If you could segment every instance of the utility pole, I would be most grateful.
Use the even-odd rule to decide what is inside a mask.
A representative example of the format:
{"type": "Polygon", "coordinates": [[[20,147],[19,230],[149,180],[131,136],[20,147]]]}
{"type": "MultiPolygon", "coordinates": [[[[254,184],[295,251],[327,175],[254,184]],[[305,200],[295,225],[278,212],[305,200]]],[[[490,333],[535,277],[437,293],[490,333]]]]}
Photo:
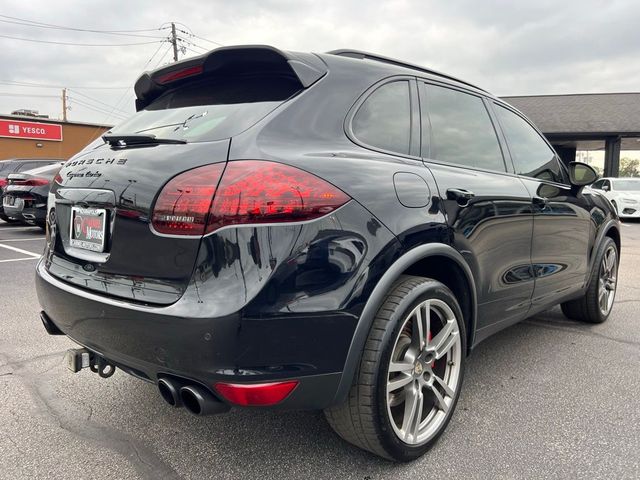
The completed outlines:
{"type": "Polygon", "coordinates": [[[177,39],[175,23],[171,21],[171,36],[170,43],[172,44],[173,50],[173,56],[174,62],[178,62],[178,56],[177,39]]]}
{"type": "Polygon", "coordinates": [[[67,109],[68,111],[67,102],[67,89],[63,87],[62,92],[62,105],[63,121],[67,123],[67,109]]]}

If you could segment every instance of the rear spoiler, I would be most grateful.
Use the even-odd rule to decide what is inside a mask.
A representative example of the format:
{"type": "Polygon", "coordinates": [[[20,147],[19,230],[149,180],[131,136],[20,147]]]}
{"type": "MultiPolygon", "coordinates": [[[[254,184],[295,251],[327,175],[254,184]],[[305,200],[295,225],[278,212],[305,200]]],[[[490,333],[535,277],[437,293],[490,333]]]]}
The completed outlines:
{"type": "Polygon", "coordinates": [[[301,88],[307,88],[324,76],[327,72],[327,66],[318,56],[308,53],[298,53],[281,51],[273,47],[262,45],[251,45],[247,46],[234,46],[218,48],[202,55],[168,65],[155,71],[143,73],[136,82],[134,88],[136,96],[136,111],[144,108],[165,91],[177,85],[186,79],[201,75],[213,78],[236,74],[257,73],[265,73],[287,76],[299,80],[301,88]]]}

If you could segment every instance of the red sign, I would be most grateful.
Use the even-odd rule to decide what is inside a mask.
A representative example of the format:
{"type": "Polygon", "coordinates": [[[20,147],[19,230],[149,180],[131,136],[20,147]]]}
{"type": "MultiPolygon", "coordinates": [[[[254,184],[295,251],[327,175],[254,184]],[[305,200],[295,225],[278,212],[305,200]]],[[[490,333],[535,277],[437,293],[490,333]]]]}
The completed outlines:
{"type": "Polygon", "coordinates": [[[0,120],[0,137],[40,140],[58,141],[62,141],[62,126],[57,124],[42,123],[11,120],[0,120]]]}

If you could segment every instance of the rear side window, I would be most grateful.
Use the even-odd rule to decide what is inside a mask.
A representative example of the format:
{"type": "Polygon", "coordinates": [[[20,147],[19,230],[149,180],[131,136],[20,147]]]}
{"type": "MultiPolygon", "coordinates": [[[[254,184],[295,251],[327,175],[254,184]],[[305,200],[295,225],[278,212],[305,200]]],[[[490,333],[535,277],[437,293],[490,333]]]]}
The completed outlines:
{"type": "Polygon", "coordinates": [[[483,101],[480,97],[455,90],[437,86],[425,84],[426,100],[421,102],[423,122],[423,150],[425,145],[429,145],[428,152],[423,152],[423,155],[435,160],[472,167],[504,172],[506,170],[499,142],[488,112],[483,101]],[[429,138],[424,138],[425,133],[430,134],[429,138]]]}
{"type": "Polygon", "coordinates": [[[564,181],[561,168],[554,151],[547,144],[537,131],[520,116],[501,106],[497,105],[496,114],[506,137],[517,174],[561,183],[564,181]]]}
{"type": "Polygon", "coordinates": [[[357,139],[367,145],[388,151],[403,154],[409,154],[411,121],[409,85],[408,81],[396,81],[382,86],[373,92],[360,106],[352,120],[352,132],[357,139]]]}
{"type": "Polygon", "coordinates": [[[206,79],[190,82],[163,94],[144,109],[134,115],[123,123],[111,130],[112,134],[149,134],[157,137],[184,140],[188,142],[221,140],[236,135],[252,126],[286,100],[300,91],[299,81],[286,77],[251,76],[220,79],[206,79]]]}

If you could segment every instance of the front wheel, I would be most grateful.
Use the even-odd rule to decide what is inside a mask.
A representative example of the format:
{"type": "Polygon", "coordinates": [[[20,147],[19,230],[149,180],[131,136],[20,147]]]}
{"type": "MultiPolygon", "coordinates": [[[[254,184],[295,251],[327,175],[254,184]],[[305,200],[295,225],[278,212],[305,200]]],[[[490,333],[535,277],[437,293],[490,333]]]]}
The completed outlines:
{"type": "Polygon", "coordinates": [[[617,244],[607,236],[598,250],[591,275],[588,288],[583,297],[561,304],[562,312],[570,319],[593,323],[602,323],[606,321],[613,307],[617,285],[617,277],[619,258],[617,244]]]}
{"type": "Polygon", "coordinates": [[[366,342],[359,367],[347,401],[340,405],[325,410],[325,416],[334,430],[343,438],[354,445],[391,460],[410,461],[424,454],[435,442],[444,431],[454,411],[462,384],[466,354],[466,334],[462,313],[455,296],[444,284],[431,279],[403,275],[392,288],[377,314],[366,342]]]}

